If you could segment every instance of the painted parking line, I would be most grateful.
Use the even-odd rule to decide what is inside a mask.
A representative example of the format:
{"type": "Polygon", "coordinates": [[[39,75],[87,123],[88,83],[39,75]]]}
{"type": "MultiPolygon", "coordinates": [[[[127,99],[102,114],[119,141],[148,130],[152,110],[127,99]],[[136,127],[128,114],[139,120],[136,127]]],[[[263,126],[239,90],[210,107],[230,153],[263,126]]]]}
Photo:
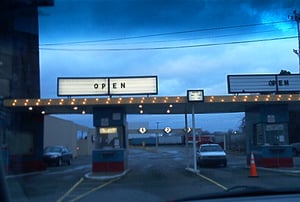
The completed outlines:
{"type": "MultiPolygon", "coordinates": [[[[105,187],[114,182],[122,178],[116,178],[111,180],[110,180],[106,182],[83,193],[76,196],[72,199],[68,199],[69,202],[73,202],[77,201],[82,198],[90,194],[95,191],[100,190],[100,189],[105,187]]],[[[69,196],[84,180],[84,178],[82,178],[72,186],[62,197],[57,200],[57,202],[61,202],[69,196]]]]}
{"type": "Polygon", "coordinates": [[[213,184],[214,184],[219,187],[225,190],[228,190],[228,188],[219,183],[214,180],[199,173],[197,173],[195,174],[202,178],[212,183],[213,184]]]}
{"type": "Polygon", "coordinates": [[[286,175],[298,177],[300,177],[300,173],[287,173],[286,175]]]}
{"type": "Polygon", "coordinates": [[[75,188],[81,184],[81,183],[84,179],[85,178],[80,178],[80,180],[73,185],[64,195],[57,200],[57,202],[62,202],[75,188]]]}

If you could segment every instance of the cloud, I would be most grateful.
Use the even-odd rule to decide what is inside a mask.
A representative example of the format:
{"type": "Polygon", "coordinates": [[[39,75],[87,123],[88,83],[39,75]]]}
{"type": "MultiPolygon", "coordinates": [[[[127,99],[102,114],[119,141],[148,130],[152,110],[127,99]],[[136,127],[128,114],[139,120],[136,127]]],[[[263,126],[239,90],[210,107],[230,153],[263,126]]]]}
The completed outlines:
{"type": "Polygon", "coordinates": [[[41,41],[52,40],[60,40],[53,34],[59,34],[61,39],[66,40],[91,39],[95,39],[103,37],[127,36],[145,33],[152,33],[173,32],[199,28],[211,28],[235,25],[240,25],[263,22],[266,16],[272,16],[272,20],[287,20],[288,15],[292,14],[292,10],[300,6],[300,1],[284,0],[279,0],[275,1],[271,0],[245,0],[241,1],[233,0],[214,0],[210,1],[202,0],[190,0],[186,1],[178,0],[142,0],[138,1],[132,0],[111,0],[107,1],[87,0],[83,1],[77,0],[60,0],[55,2],[55,7],[39,8],[43,11],[50,14],[46,16],[40,16],[41,22],[41,30],[44,35],[41,41]]]}
{"type": "MultiPolygon", "coordinates": [[[[227,42],[267,38],[279,36],[292,36],[297,34],[295,22],[252,26],[244,26],[251,24],[256,24],[288,20],[288,16],[295,8],[299,8],[300,1],[288,0],[242,0],[100,0],[55,0],[55,7],[39,8],[44,15],[40,16],[39,22],[41,50],[40,49],[41,81],[42,97],[56,97],[56,78],[62,76],[100,77],[119,76],[134,76],[157,75],[159,84],[159,95],[185,95],[187,89],[201,88],[205,90],[205,95],[227,95],[226,76],[230,74],[268,73],[277,73],[282,69],[286,69],[294,73],[298,73],[298,59],[291,49],[297,49],[297,39],[283,40],[254,43],[244,43],[232,45],[221,45],[227,42]],[[185,45],[219,44],[219,45],[177,49],[122,51],[111,51],[115,48],[178,47],[185,45]],[[46,50],[41,48],[55,48],[53,50],[46,50]],[[58,50],[62,48],[68,48],[68,51],[58,50]],[[106,40],[119,38],[124,40],[106,40]],[[85,43],[69,43],[71,42],[87,42],[85,43]],[[75,49],[85,49],[83,52],[75,49]],[[233,28],[222,29],[229,26],[233,28]]],[[[203,121],[202,127],[212,130],[216,130],[214,122],[225,118],[217,115],[211,121],[203,121]]],[[[224,121],[221,127],[229,127],[230,123],[224,121]]],[[[155,127],[156,116],[153,123],[155,127]]]]}

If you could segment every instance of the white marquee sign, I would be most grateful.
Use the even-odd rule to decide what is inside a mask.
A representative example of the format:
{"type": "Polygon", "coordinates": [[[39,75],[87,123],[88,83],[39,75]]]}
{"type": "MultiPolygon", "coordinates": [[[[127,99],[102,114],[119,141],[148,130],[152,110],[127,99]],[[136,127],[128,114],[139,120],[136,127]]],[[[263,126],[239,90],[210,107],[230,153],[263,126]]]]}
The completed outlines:
{"type": "Polygon", "coordinates": [[[228,75],[227,77],[228,93],[266,93],[287,92],[300,92],[300,74],[291,74],[287,75],[273,74],[259,74],[257,75],[228,75]]]}
{"type": "Polygon", "coordinates": [[[57,83],[57,92],[58,96],[72,96],[95,95],[122,95],[145,94],[158,94],[157,80],[157,76],[145,76],[143,77],[119,77],[103,78],[99,77],[91,78],[58,78],[57,83]]]}

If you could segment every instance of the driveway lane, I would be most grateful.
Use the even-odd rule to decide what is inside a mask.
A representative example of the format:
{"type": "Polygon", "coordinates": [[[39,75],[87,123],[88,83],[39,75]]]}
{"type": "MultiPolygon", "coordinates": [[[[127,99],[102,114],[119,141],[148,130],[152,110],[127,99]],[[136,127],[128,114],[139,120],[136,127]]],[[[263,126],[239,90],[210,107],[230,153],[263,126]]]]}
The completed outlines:
{"type": "Polygon", "coordinates": [[[162,147],[157,150],[154,148],[139,149],[135,148],[130,150],[129,161],[130,172],[120,180],[98,191],[91,194],[80,201],[93,201],[100,197],[105,201],[164,201],[195,195],[202,193],[212,193],[216,191],[222,191],[222,189],[214,184],[211,183],[196,176],[196,175],[185,170],[186,163],[185,163],[184,159],[186,155],[181,147],[162,147]]]}
{"type": "MultiPolygon", "coordinates": [[[[192,168],[192,154],[186,150],[185,146],[164,146],[156,149],[155,147],[145,148],[130,148],[128,163],[130,172],[119,180],[101,188],[76,201],[118,201],[163,201],[191,196],[218,192],[222,192],[225,190],[220,186],[215,185],[218,183],[227,188],[243,185],[252,186],[261,186],[269,188],[273,188],[279,186],[286,186],[299,184],[300,175],[296,174],[290,175],[262,170],[258,169],[259,178],[249,178],[249,168],[246,168],[244,155],[229,154],[228,168],[200,168],[200,174],[206,177],[204,178],[196,175],[185,170],[188,162],[192,168]],[[216,182],[213,183],[205,178],[208,178],[216,182]]],[[[69,166],[64,166],[59,168],[53,167],[46,172],[22,177],[10,178],[8,180],[12,188],[13,201],[56,201],[72,187],[85,174],[91,170],[91,157],[83,157],[75,160],[73,165],[69,166]]]]}

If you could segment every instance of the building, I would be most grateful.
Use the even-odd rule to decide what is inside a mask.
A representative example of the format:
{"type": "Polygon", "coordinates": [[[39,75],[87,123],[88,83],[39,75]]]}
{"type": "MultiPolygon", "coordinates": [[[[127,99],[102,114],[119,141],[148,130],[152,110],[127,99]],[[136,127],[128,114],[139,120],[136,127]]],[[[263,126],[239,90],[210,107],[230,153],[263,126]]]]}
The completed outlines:
{"type": "Polygon", "coordinates": [[[44,147],[52,145],[66,145],[72,152],[74,158],[85,155],[91,155],[94,148],[95,132],[95,128],[89,128],[85,126],[80,125],[68,120],[61,119],[54,116],[48,116],[48,115],[44,117],[44,144],[43,142],[44,147]]]}

